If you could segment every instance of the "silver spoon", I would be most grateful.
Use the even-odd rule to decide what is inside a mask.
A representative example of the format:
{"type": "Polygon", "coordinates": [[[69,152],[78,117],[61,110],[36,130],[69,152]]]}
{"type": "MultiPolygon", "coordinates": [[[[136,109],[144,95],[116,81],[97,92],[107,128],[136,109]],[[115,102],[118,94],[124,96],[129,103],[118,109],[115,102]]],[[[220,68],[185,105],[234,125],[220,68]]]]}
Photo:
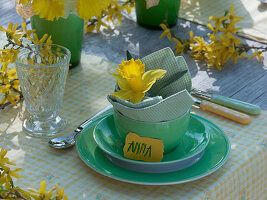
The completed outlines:
{"type": "Polygon", "coordinates": [[[75,129],[72,135],[67,137],[62,137],[54,138],[48,141],[48,145],[51,147],[59,149],[67,148],[72,146],[75,145],[76,141],[75,139],[78,134],[88,125],[98,119],[111,113],[112,113],[112,105],[109,105],[91,118],[85,121],[79,126],[75,129]]]}

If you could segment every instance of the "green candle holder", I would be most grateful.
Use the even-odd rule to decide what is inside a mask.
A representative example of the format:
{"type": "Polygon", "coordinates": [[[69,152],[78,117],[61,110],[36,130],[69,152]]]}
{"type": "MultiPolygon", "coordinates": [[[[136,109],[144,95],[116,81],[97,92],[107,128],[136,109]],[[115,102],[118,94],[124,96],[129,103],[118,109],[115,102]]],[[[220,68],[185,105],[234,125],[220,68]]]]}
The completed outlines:
{"type": "Polygon", "coordinates": [[[31,25],[33,30],[34,28],[39,39],[46,33],[52,36],[52,40],[54,44],[62,45],[63,46],[69,49],[71,53],[70,68],[72,68],[76,66],[80,63],[82,46],[83,34],[83,30],[84,20],[79,17],[76,15],[70,14],[67,19],[61,18],[53,21],[49,21],[43,18],[40,18],[39,15],[34,15],[36,16],[31,17],[31,25]]]}
{"type": "Polygon", "coordinates": [[[138,24],[145,27],[155,29],[160,29],[159,25],[166,22],[167,19],[167,23],[170,27],[176,25],[177,21],[180,4],[180,0],[159,0],[159,4],[150,8],[146,9],[146,1],[144,0],[135,0],[136,10],[136,15],[138,24]]]}

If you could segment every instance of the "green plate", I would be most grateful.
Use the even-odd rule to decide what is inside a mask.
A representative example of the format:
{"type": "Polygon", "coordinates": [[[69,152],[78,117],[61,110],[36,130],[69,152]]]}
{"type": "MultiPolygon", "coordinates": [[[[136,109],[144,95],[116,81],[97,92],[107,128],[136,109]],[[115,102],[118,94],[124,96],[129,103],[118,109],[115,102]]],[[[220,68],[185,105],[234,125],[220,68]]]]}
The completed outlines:
{"type": "Polygon", "coordinates": [[[228,157],[230,152],[230,144],[228,139],[225,133],[221,129],[211,122],[199,116],[190,114],[199,120],[204,124],[206,132],[210,132],[210,141],[208,145],[205,150],[203,157],[195,164],[187,168],[178,171],[167,173],[158,173],[156,174],[136,172],[125,169],[118,166],[109,161],[105,156],[102,151],[97,145],[94,140],[93,135],[94,127],[99,120],[92,123],[85,128],[80,134],[77,139],[76,147],[79,155],[82,160],[91,168],[101,174],[108,177],[118,180],[131,183],[146,185],[167,185],[183,183],[199,179],[208,175],[212,173],[218,169],[224,164],[228,157]]]}
{"type": "Polygon", "coordinates": [[[148,162],[133,160],[124,157],[123,148],[125,143],[118,134],[114,123],[114,119],[113,115],[105,118],[98,123],[95,128],[93,132],[93,136],[95,141],[100,148],[105,152],[110,161],[124,168],[129,169],[134,171],[150,173],[163,173],[175,171],[183,169],[192,165],[198,161],[203,155],[206,147],[209,141],[210,133],[205,130],[205,126],[201,122],[195,115],[191,115],[187,132],[185,134],[181,139],[177,147],[172,151],[164,155],[161,162],[148,162]]]}

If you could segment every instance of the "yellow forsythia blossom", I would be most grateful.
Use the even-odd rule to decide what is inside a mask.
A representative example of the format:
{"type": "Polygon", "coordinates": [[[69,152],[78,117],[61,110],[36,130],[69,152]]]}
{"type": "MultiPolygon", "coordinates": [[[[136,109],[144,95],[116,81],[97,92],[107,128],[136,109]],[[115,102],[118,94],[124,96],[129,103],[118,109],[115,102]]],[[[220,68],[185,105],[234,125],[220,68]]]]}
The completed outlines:
{"type": "Polygon", "coordinates": [[[247,58],[249,56],[245,53],[249,50],[253,48],[254,52],[249,58],[257,57],[260,63],[263,59],[263,54],[267,49],[263,47],[259,48],[251,47],[246,44],[242,44],[242,40],[234,36],[242,27],[236,27],[236,23],[245,18],[234,15],[234,8],[233,4],[230,8],[230,12],[223,15],[219,17],[211,16],[208,18],[213,22],[214,26],[208,23],[207,27],[213,32],[207,34],[209,41],[207,42],[201,37],[195,36],[191,30],[189,34],[191,39],[186,40],[178,39],[164,23],[160,25],[164,31],[160,37],[167,36],[170,41],[172,35],[173,36],[172,40],[177,44],[174,46],[176,55],[185,53],[183,51],[191,51],[191,54],[195,59],[208,61],[208,66],[214,66],[218,69],[221,69],[230,58],[236,63],[239,57],[243,57],[247,58]]]}
{"type": "Polygon", "coordinates": [[[6,33],[7,43],[0,51],[0,93],[2,93],[2,99],[0,99],[0,108],[3,108],[9,104],[5,102],[7,101],[13,104],[13,105],[17,105],[17,103],[22,97],[22,92],[20,91],[19,82],[17,75],[16,70],[9,67],[9,64],[14,63],[21,48],[25,48],[25,44],[22,43],[26,42],[26,45],[31,44],[37,44],[46,43],[51,44],[52,42],[51,37],[46,34],[39,40],[37,36],[34,32],[34,30],[28,30],[24,21],[21,26],[23,30],[17,30],[19,24],[10,23],[7,29],[0,26],[0,31],[4,32],[6,33]]]}
{"type": "Polygon", "coordinates": [[[10,165],[16,165],[8,160],[10,159],[6,156],[8,151],[2,148],[0,150],[0,197],[1,199],[10,200],[14,199],[41,200],[68,200],[67,196],[65,195],[64,194],[64,188],[60,189],[57,183],[56,187],[51,189],[48,192],[46,189],[46,183],[45,181],[41,181],[39,190],[31,189],[26,190],[22,189],[14,184],[13,177],[16,178],[22,178],[16,173],[21,170],[21,168],[13,169],[11,169],[10,165]]]}

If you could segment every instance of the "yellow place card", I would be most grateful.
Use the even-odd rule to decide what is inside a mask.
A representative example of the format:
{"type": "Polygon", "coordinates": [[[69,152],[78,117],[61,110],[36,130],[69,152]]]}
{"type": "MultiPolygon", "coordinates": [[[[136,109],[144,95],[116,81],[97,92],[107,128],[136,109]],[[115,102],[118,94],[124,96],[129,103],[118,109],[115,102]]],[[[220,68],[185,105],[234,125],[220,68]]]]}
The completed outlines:
{"type": "Polygon", "coordinates": [[[126,137],[125,145],[123,149],[125,158],[129,158],[135,160],[140,160],[150,162],[159,162],[161,161],[163,157],[164,147],[163,143],[161,140],[145,137],[141,137],[134,133],[129,133],[126,137]]]}

